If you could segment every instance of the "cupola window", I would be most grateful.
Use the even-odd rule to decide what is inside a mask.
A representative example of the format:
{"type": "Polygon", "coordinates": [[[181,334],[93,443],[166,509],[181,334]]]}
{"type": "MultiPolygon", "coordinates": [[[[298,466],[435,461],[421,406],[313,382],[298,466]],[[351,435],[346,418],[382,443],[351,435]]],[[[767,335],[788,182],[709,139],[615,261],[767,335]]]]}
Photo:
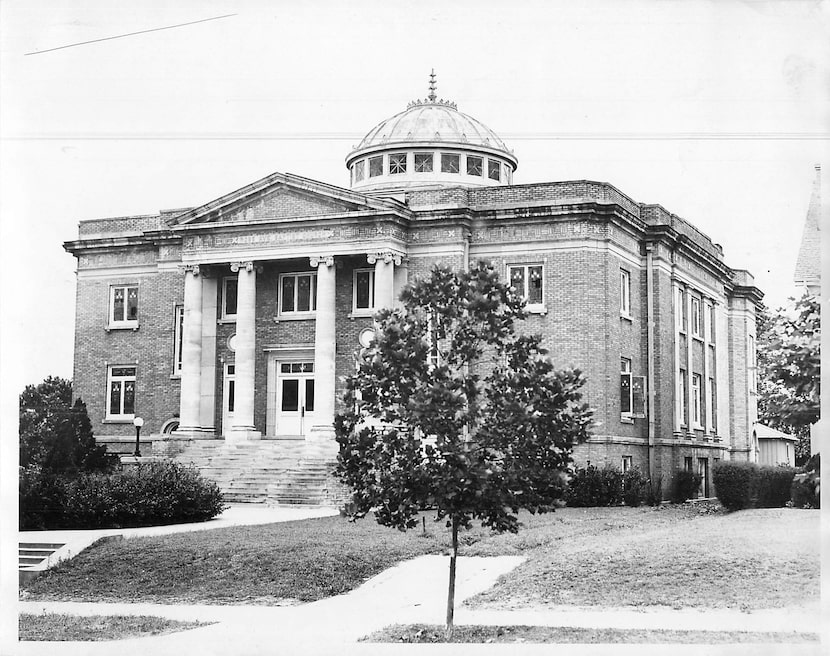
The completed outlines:
{"type": "Polygon", "coordinates": [[[441,171],[448,173],[459,173],[459,155],[454,154],[441,153],[441,171]]]}
{"type": "Polygon", "coordinates": [[[369,177],[375,177],[383,175],[383,157],[381,156],[369,158],[369,177]]]}
{"type": "Polygon", "coordinates": [[[495,160],[490,159],[488,162],[488,177],[493,180],[500,181],[501,173],[501,166],[499,162],[495,160]]]}
{"type": "Polygon", "coordinates": [[[433,153],[415,153],[414,160],[415,172],[422,173],[433,171],[433,153]]]}
{"type": "Polygon", "coordinates": [[[406,173],[407,167],[407,157],[406,153],[401,153],[397,154],[389,154],[389,174],[402,174],[406,173]]]}
{"type": "Polygon", "coordinates": [[[365,160],[360,160],[355,164],[354,169],[354,177],[355,181],[360,181],[364,179],[365,171],[365,160]]]}
{"type": "Polygon", "coordinates": [[[481,176],[483,173],[483,159],[480,157],[470,156],[466,156],[466,169],[467,175],[476,176],[481,176]]]}

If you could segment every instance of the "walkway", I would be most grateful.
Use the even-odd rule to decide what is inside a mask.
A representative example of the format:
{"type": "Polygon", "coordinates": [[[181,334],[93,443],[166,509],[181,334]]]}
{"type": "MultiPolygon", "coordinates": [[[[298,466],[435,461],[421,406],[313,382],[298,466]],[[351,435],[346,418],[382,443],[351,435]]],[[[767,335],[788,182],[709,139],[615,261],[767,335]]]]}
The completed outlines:
{"type": "MultiPolygon", "coordinates": [[[[75,614],[148,614],[177,619],[214,621],[218,624],[176,634],[106,643],[20,643],[17,653],[22,655],[48,653],[55,656],[111,654],[116,643],[119,656],[151,654],[179,656],[195,652],[201,655],[254,654],[300,654],[387,653],[389,645],[356,644],[357,638],[394,623],[443,623],[448,560],[443,556],[422,556],[379,574],[352,593],[308,604],[286,607],[242,606],[170,606],[146,604],[118,604],[21,602],[20,612],[59,612],[75,614]]],[[[471,610],[462,607],[462,601],[492,586],[500,575],[507,573],[521,562],[521,557],[459,558],[456,624],[519,624],[584,627],[766,631],[817,631],[820,625],[818,610],[741,612],[728,610],[608,609],[566,607],[542,610],[471,610]]],[[[407,647],[455,654],[467,652],[467,648],[458,645],[407,647]]],[[[818,645],[799,645],[799,656],[819,654],[818,645]]],[[[569,645],[569,654],[589,646],[569,645]]],[[[664,653],[666,646],[654,645],[656,653],[664,653]]],[[[673,651],[682,652],[686,646],[672,645],[673,651]]],[[[523,647],[532,652],[544,645],[523,647]]]]}

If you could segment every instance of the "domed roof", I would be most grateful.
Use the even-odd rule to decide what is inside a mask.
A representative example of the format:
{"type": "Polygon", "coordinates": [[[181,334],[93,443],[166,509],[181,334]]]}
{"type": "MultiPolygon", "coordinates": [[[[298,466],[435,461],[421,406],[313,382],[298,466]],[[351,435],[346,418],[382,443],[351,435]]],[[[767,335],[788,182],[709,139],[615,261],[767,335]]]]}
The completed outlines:
{"type": "Polygon", "coordinates": [[[369,131],[355,150],[395,143],[434,142],[475,145],[510,152],[503,141],[489,128],[474,118],[457,110],[455,103],[430,97],[426,99],[410,102],[407,109],[383,121],[369,131]]]}

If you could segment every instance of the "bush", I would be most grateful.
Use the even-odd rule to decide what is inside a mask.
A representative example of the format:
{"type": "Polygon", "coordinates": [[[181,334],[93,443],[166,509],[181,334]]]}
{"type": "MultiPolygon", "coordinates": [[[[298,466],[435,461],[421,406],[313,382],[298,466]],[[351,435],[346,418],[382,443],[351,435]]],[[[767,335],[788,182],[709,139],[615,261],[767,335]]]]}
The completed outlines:
{"type": "Polygon", "coordinates": [[[659,506],[662,502],[662,474],[653,479],[648,479],[645,500],[646,504],[650,506],[659,506]]]}
{"type": "Polygon", "coordinates": [[[577,468],[569,482],[565,497],[566,505],[573,507],[591,507],[620,505],[623,494],[622,473],[608,464],[601,469],[591,465],[585,468],[577,468]]]}
{"type": "Polygon", "coordinates": [[[692,471],[683,469],[676,469],[673,477],[674,481],[672,496],[672,503],[683,503],[692,498],[696,497],[702,480],[701,475],[692,471]]]}
{"type": "Polygon", "coordinates": [[[21,528],[101,528],[145,526],[204,521],[218,515],[224,508],[221,492],[215,482],[203,479],[197,469],[169,461],[154,462],[111,474],[85,473],[73,478],[31,473],[21,477],[21,528]],[[54,484],[56,491],[46,504],[38,502],[38,495],[44,490],[51,490],[54,484]]]}
{"type": "Polygon", "coordinates": [[[755,464],[744,462],[719,462],[713,468],[713,481],[717,496],[722,505],[729,510],[738,510],[751,507],[752,501],[752,483],[755,464]]]}
{"type": "Polygon", "coordinates": [[[65,488],[65,477],[36,465],[31,465],[27,467],[19,467],[19,530],[37,530],[55,527],[60,524],[64,510],[66,493],[65,488]]]}
{"type": "Polygon", "coordinates": [[[820,508],[820,454],[816,453],[810,458],[804,468],[804,472],[795,474],[791,487],[791,500],[794,506],[798,508],[820,508]]]}
{"type": "Polygon", "coordinates": [[[649,480],[638,468],[634,467],[625,472],[622,476],[622,495],[624,503],[629,506],[636,507],[640,505],[648,496],[649,488],[649,480]]]}
{"type": "Polygon", "coordinates": [[[756,466],[753,473],[752,490],[752,499],[753,507],[784,507],[791,497],[791,486],[796,472],[795,468],[784,466],[756,466]]]}

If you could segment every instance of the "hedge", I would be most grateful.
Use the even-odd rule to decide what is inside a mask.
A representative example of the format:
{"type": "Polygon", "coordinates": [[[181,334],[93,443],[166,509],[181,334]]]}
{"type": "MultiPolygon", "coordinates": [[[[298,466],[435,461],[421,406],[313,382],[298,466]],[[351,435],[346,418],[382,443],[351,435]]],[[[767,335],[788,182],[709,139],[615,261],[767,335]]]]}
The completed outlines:
{"type": "Polygon", "coordinates": [[[61,528],[68,529],[131,527],[205,521],[219,514],[225,509],[221,492],[215,482],[203,478],[197,470],[168,460],[143,464],[110,474],[88,473],[72,477],[42,471],[36,468],[22,468],[20,478],[20,530],[61,528]]]}
{"type": "Polygon", "coordinates": [[[702,476],[692,471],[684,469],[679,469],[674,471],[673,481],[672,502],[678,504],[683,503],[688,500],[696,497],[702,481],[702,476]]]}
{"type": "Polygon", "coordinates": [[[754,507],[783,507],[790,500],[792,483],[795,472],[794,468],[779,466],[760,466],[753,463],[741,462],[719,462],[713,469],[713,481],[718,499],[724,507],[730,510],[737,510],[754,507]]]}

